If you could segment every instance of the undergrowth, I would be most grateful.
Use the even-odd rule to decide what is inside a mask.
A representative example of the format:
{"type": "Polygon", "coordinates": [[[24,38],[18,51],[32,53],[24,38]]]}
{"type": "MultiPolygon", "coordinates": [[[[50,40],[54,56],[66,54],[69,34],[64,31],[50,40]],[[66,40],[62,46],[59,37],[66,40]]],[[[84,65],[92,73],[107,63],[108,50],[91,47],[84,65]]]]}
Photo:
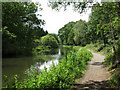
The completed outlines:
{"type": "Polygon", "coordinates": [[[105,62],[104,62],[107,67],[109,67],[109,68],[111,71],[111,77],[110,84],[112,87],[116,87],[120,88],[120,38],[117,43],[116,49],[116,53],[117,54],[113,53],[108,54],[105,60],[105,62]]]}
{"type": "Polygon", "coordinates": [[[113,48],[107,45],[105,47],[103,44],[97,43],[95,44],[89,44],[85,47],[95,52],[99,53],[103,55],[108,55],[106,54],[111,53],[112,49],[113,48]]]}

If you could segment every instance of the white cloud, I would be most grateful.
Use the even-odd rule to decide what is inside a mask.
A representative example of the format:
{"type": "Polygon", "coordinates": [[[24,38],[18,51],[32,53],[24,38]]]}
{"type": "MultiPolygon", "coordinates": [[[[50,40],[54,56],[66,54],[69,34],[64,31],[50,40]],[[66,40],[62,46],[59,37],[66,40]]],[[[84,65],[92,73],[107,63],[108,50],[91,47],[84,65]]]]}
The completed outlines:
{"type": "Polygon", "coordinates": [[[44,30],[46,30],[50,33],[58,33],[58,30],[66,24],[71,21],[76,21],[81,19],[84,20],[88,21],[88,15],[90,12],[90,10],[85,14],[80,15],[78,12],[75,12],[73,11],[71,6],[68,6],[66,11],[63,10],[65,9],[62,9],[59,11],[52,10],[49,6],[48,8],[47,2],[49,1],[45,0],[31,0],[35,2],[40,2],[42,6],[41,6],[43,9],[44,10],[36,13],[39,13],[43,16],[39,18],[41,18],[45,20],[46,24],[44,27],[44,30]]]}

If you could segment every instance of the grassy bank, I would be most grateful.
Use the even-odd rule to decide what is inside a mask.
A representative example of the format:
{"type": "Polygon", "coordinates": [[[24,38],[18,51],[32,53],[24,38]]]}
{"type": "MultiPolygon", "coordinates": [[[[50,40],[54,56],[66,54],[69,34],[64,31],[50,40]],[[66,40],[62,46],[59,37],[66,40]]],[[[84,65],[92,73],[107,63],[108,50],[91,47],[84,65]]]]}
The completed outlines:
{"type": "Polygon", "coordinates": [[[92,56],[92,55],[87,49],[83,48],[79,48],[79,49],[75,47],[74,46],[73,51],[71,51],[67,56],[67,58],[63,58],[56,67],[53,63],[53,65],[49,70],[48,72],[46,67],[45,69],[43,69],[45,70],[38,73],[33,67],[32,71],[30,71],[26,73],[26,77],[22,82],[18,81],[18,77],[16,75],[15,77],[15,81],[13,85],[11,86],[6,86],[6,88],[37,88],[41,89],[52,88],[57,88],[61,89],[73,87],[70,85],[75,82],[75,78],[82,76],[82,75],[84,72],[89,61],[91,60],[92,56]]]}
{"type": "Polygon", "coordinates": [[[106,55],[112,52],[112,47],[106,45],[105,47],[103,44],[97,43],[95,44],[89,44],[85,47],[95,52],[99,53],[103,55],[106,55]]]}

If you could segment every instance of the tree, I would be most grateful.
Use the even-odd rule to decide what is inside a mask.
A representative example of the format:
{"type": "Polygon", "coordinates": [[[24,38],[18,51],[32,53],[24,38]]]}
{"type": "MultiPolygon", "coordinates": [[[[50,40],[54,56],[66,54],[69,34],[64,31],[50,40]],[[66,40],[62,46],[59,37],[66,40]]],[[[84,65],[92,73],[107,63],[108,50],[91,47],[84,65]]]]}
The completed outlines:
{"type": "Polygon", "coordinates": [[[90,6],[91,8],[91,6],[94,1],[95,0],[86,0],[83,2],[71,2],[73,1],[69,2],[70,1],[66,2],[65,0],[60,0],[60,3],[59,1],[57,2],[58,1],[54,2],[49,2],[49,6],[53,9],[58,10],[60,10],[63,6],[65,11],[67,7],[67,6],[72,5],[74,8],[74,10],[80,12],[78,13],[82,13],[85,12],[90,6]]]}
{"type": "Polygon", "coordinates": [[[113,3],[102,3],[102,6],[101,6],[98,4],[94,5],[92,9],[92,14],[90,18],[89,25],[89,34],[90,32],[89,36],[90,34],[92,39],[91,41],[98,41],[104,44],[104,45],[109,44],[107,45],[112,45],[114,49],[115,47],[115,43],[117,39],[118,41],[118,36],[120,35],[119,28],[120,28],[118,24],[119,20],[119,10],[120,6],[119,8],[119,3],[115,3],[111,2],[113,3]]]}
{"type": "MultiPolygon", "coordinates": [[[[58,35],[60,37],[62,45],[63,44],[68,44],[69,42],[68,41],[69,33],[72,32],[72,29],[75,23],[76,22],[69,22],[68,24],[64,25],[64,28],[63,26],[60,30],[59,28],[58,35]]],[[[70,40],[70,39],[69,38],[69,40],[70,40]]]]}
{"type": "Polygon", "coordinates": [[[60,29],[59,28],[58,34],[60,37],[62,44],[73,45],[79,45],[83,46],[87,44],[86,34],[87,28],[87,23],[85,21],[81,20],[74,22],[70,22],[60,29]]]}
{"type": "Polygon", "coordinates": [[[87,43],[85,37],[86,39],[85,35],[86,36],[87,27],[87,23],[85,21],[81,20],[80,20],[78,21],[77,21],[73,28],[74,32],[74,40],[76,44],[77,45],[81,45],[82,46],[86,44],[87,43]]]}
{"type": "Polygon", "coordinates": [[[56,39],[59,44],[60,42],[57,34],[48,34],[51,35],[56,39]]]}
{"type": "MultiPolygon", "coordinates": [[[[9,56],[24,55],[28,55],[32,54],[33,42],[33,40],[42,36],[46,34],[41,26],[44,24],[44,20],[38,19],[36,14],[35,14],[38,10],[38,5],[34,3],[30,2],[9,2],[5,2],[3,3],[2,4],[3,9],[2,16],[2,25],[3,29],[2,38],[3,48],[2,46],[3,52],[3,57],[5,56],[9,56]],[[13,38],[12,36],[17,36],[13,38]]],[[[41,10],[40,8],[39,10],[41,10]]]]}

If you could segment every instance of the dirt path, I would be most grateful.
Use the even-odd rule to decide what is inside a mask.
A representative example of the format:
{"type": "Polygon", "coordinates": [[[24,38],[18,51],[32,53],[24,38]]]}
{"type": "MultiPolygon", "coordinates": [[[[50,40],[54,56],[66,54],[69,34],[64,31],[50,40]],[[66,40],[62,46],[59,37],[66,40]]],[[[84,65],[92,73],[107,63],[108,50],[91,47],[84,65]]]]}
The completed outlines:
{"type": "Polygon", "coordinates": [[[89,62],[88,67],[85,73],[85,75],[83,75],[83,77],[77,80],[77,83],[75,84],[75,88],[70,89],[73,90],[81,90],[81,89],[85,90],[83,89],[88,90],[92,90],[90,89],[94,90],[98,90],[100,89],[100,90],[104,88],[104,89],[106,88],[107,90],[108,86],[107,82],[109,79],[110,74],[107,70],[103,65],[104,59],[105,57],[99,54],[92,52],[93,56],[92,60],[89,62]]]}

